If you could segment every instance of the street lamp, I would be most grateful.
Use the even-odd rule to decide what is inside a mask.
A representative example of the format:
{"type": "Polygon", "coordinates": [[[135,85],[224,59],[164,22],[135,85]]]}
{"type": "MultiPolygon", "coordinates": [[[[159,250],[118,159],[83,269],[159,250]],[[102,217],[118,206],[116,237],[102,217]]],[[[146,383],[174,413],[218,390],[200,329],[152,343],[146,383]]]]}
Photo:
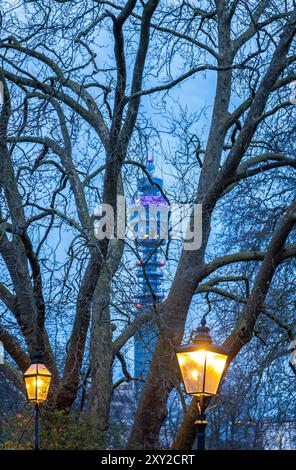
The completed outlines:
{"type": "Polygon", "coordinates": [[[205,446],[205,432],[207,424],[205,410],[204,401],[216,395],[222,378],[228,356],[226,350],[219,346],[213,344],[205,319],[203,318],[201,322],[201,326],[194,331],[191,337],[191,343],[179,346],[176,350],[177,358],[186,392],[189,395],[195,396],[199,398],[200,410],[195,423],[197,424],[197,450],[204,450],[205,446]]]}
{"type": "Polygon", "coordinates": [[[34,355],[30,366],[24,374],[24,378],[28,400],[35,405],[35,450],[38,450],[39,446],[39,405],[45,402],[47,398],[50,385],[51,381],[51,374],[42,361],[42,355],[40,349],[36,348],[35,354],[34,355]]]}

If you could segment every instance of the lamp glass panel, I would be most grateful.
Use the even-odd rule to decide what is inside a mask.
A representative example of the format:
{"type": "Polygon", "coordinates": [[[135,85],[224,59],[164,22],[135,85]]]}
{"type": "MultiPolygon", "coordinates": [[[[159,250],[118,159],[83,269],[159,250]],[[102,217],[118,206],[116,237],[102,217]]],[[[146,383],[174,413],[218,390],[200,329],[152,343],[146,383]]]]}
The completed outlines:
{"type": "Polygon", "coordinates": [[[50,372],[44,364],[40,363],[39,365],[38,363],[38,374],[47,375],[47,376],[51,376],[51,373],[50,372]]]}
{"type": "Polygon", "coordinates": [[[48,391],[50,385],[51,377],[49,376],[42,376],[38,375],[37,378],[37,402],[42,402],[46,400],[47,399],[48,391]]]}
{"type": "Polygon", "coordinates": [[[25,375],[25,377],[28,375],[32,375],[37,374],[38,370],[37,368],[37,364],[31,364],[29,368],[27,370],[24,375],[25,375]]]}
{"type": "Polygon", "coordinates": [[[206,354],[206,350],[198,350],[190,352],[182,353],[177,353],[177,356],[182,375],[182,376],[186,391],[189,394],[198,394],[203,393],[204,385],[204,373],[206,354]]]}
{"type": "Polygon", "coordinates": [[[37,391],[36,386],[36,376],[33,376],[29,377],[25,377],[25,382],[27,393],[28,400],[32,401],[36,401],[37,397],[36,395],[37,391]]]}
{"type": "Polygon", "coordinates": [[[206,364],[206,371],[204,392],[207,394],[215,395],[217,392],[223,372],[226,364],[227,356],[222,354],[209,351],[207,351],[206,364]]]}

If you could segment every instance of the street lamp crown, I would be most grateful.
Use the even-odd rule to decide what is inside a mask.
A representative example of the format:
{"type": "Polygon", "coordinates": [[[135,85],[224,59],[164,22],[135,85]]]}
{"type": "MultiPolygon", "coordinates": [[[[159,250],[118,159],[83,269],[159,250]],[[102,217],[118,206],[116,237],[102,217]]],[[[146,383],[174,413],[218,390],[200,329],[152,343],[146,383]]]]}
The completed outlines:
{"type": "Polygon", "coordinates": [[[210,334],[210,328],[206,326],[206,320],[204,316],[201,321],[200,326],[192,332],[190,340],[194,342],[194,343],[198,343],[201,342],[211,344],[213,343],[212,338],[210,334]]]}

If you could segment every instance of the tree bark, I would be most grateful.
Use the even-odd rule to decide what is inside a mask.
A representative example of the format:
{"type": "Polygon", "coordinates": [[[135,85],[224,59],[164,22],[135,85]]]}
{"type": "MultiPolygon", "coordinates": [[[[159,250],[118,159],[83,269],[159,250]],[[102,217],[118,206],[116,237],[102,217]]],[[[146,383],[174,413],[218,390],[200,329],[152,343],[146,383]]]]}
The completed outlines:
{"type": "Polygon", "coordinates": [[[90,348],[91,366],[91,381],[90,396],[88,410],[88,414],[101,431],[105,431],[108,427],[110,406],[113,389],[113,373],[114,352],[112,340],[112,326],[110,312],[110,303],[112,283],[112,279],[121,259],[125,242],[121,240],[115,240],[110,243],[106,262],[103,266],[95,292],[92,313],[91,338],[90,348]]]}

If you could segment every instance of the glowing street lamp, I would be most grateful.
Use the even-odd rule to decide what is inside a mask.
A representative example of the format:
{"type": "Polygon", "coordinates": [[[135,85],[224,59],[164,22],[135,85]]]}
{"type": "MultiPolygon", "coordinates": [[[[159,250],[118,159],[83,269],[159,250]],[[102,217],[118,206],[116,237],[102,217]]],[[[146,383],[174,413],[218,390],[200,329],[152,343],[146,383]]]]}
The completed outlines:
{"type": "Polygon", "coordinates": [[[26,387],[27,395],[28,400],[33,403],[38,404],[42,403],[46,401],[51,380],[51,374],[44,364],[38,361],[37,363],[33,362],[24,374],[24,378],[26,387]]]}
{"type": "Polygon", "coordinates": [[[207,424],[205,414],[203,408],[204,399],[212,397],[216,395],[223,375],[228,356],[226,350],[219,346],[213,344],[205,319],[203,319],[199,328],[191,336],[193,342],[177,347],[176,353],[185,389],[187,394],[198,397],[201,406],[199,414],[196,421],[197,427],[197,438],[198,450],[204,450],[205,446],[205,432],[207,424]]]}
{"type": "Polygon", "coordinates": [[[39,446],[39,405],[45,402],[47,398],[52,376],[50,372],[46,367],[42,361],[42,356],[41,351],[37,348],[36,350],[30,366],[24,374],[24,378],[26,389],[28,401],[35,404],[35,450],[38,450],[39,446]]]}

